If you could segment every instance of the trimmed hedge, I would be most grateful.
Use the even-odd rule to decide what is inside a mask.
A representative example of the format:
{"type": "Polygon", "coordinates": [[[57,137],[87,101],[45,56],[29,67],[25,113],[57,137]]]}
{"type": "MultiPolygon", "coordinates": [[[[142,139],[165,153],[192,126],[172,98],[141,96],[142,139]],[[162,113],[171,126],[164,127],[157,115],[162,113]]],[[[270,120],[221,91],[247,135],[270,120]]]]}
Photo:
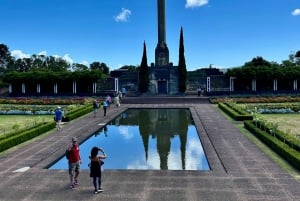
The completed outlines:
{"type": "Polygon", "coordinates": [[[17,131],[18,132],[13,131],[5,134],[0,135],[0,141],[7,138],[17,135],[20,133],[27,131],[33,128],[35,128],[41,125],[45,124],[45,122],[40,122],[35,125],[35,126],[28,129],[29,128],[24,128],[17,131]]]}
{"type": "Polygon", "coordinates": [[[38,126],[29,130],[23,131],[16,134],[12,136],[0,141],[0,152],[1,152],[17,145],[29,140],[42,134],[54,128],[55,128],[56,124],[55,122],[49,122],[38,126]]]}
{"type": "Polygon", "coordinates": [[[247,129],[268,146],[287,161],[293,166],[299,170],[300,170],[300,152],[292,148],[291,147],[280,140],[273,136],[269,133],[257,127],[255,123],[253,121],[247,120],[248,121],[244,121],[244,125],[246,129],[247,129]]]}
{"type": "MultiPolygon", "coordinates": [[[[49,131],[56,127],[56,121],[52,121],[54,122],[42,123],[31,129],[26,130],[24,129],[16,133],[15,132],[6,134],[6,135],[1,136],[0,141],[0,152],[1,152],[29,140],[40,135],[49,131]]],[[[69,112],[67,116],[63,118],[63,121],[68,121],[66,122],[73,120],[77,118],[93,111],[93,109],[92,105],[87,105],[79,109],[69,112]]]]}
{"type": "Polygon", "coordinates": [[[241,114],[235,110],[231,107],[230,108],[227,104],[223,103],[218,103],[218,107],[233,119],[237,121],[252,120],[253,118],[253,116],[249,114],[241,114]]]}
{"type": "Polygon", "coordinates": [[[253,121],[253,124],[257,125],[255,126],[262,130],[269,134],[269,135],[274,136],[279,140],[283,142],[292,148],[300,152],[300,149],[298,141],[295,137],[291,135],[287,135],[287,134],[277,129],[273,128],[272,128],[264,123],[263,121],[253,121]],[[272,129],[272,133],[271,131],[272,129]]]}
{"type": "Polygon", "coordinates": [[[64,117],[63,120],[64,121],[66,122],[71,121],[77,118],[93,111],[93,106],[91,105],[87,105],[83,107],[82,107],[79,109],[72,111],[67,114],[68,115],[64,117]]]}

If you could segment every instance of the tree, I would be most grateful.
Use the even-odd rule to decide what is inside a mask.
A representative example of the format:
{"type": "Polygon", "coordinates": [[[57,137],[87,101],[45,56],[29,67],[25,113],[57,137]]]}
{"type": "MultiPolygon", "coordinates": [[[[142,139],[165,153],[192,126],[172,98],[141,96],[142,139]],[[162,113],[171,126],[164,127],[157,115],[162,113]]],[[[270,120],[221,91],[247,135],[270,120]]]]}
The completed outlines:
{"type": "Polygon", "coordinates": [[[179,53],[178,71],[178,88],[179,92],[185,93],[184,92],[186,91],[187,73],[185,58],[184,53],[184,47],[183,34],[183,30],[181,26],[180,34],[180,38],[179,53]]]}
{"type": "Polygon", "coordinates": [[[297,65],[300,65],[300,50],[296,52],[295,56],[297,65]]]}
{"type": "Polygon", "coordinates": [[[269,67],[273,65],[268,61],[264,60],[263,57],[258,56],[254,58],[249,62],[246,62],[244,66],[256,67],[265,66],[269,67]]]}
{"type": "Polygon", "coordinates": [[[89,70],[88,66],[85,66],[87,65],[77,63],[73,63],[72,66],[72,70],[77,71],[85,71],[89,70]]]}
{"type": "Polygon", "coordinates": [[[142,94],[143,93],[147,92],[149,84],[148,69],[147,59],[146,50],[146,45],[144,40],[143,50],[143,54],[141,63],[139,73],[139,90],[142,94]]]}
{"type": "Polygon", "coordinates": [[[90,64],[90,69],[93,70],[98,70],[105,74],[106,75],[110,74],[109,73],[109,69],[105,63],[95,62],[94,62],[90,64]]]}
{"type": "Polygon", "coordinates": [[[10,54],[8,46],[7,46],[4,44],[0,44],[0,74],[4,72],[6,70],[7,66],[7,65],[12,59],[11,54],[10,54]]]}
{"type": "Polygon", "coordinates": [[[136,72],[137,71],[137,67],[133,65],[125,65],[121,67],[120,70],[122,69],[123,70],[128,70],[130,72],[136,72]]]}

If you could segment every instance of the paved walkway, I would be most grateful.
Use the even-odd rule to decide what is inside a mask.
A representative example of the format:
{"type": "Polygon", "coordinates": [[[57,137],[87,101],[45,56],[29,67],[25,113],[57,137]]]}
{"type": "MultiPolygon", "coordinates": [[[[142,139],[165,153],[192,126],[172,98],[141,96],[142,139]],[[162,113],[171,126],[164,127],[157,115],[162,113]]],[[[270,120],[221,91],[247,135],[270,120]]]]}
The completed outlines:
{"type": "Polygon", "coordinates": [[[200,98],[193,97],[179,98],[158,97],[154,98],[132,98],[128,97],[120,108],[111,107],[106,118],[102,116],[102,110],[95,119],[91,113],[81,118],[65,124],[61,131],[54,130],[21,146],[12,149],[0,155],[0,200],[10,201],[17,200],[31,201],[62,200],[83,200],[88,201],[92,200],[131,201],[184,201],[204,200],[211,201],[251,201],[300,201],[300,183],[285,172],[261,151],[250,141],[214,107],[204,97],[200,98]],[[212,171],[174,171],[168,170],[164,171],[154,170],[105,170],[103,180],[104,192],[95,196],[88,170],[82,170],[80,177],[80,187],[73,190],[69,189],[69,180],[68,173],[64,170],[49,170],[45,168],[63,154],[72,137],[75,136],[81,141],[87,138],[90,134],[99,129],[101,125],[105,124],[128,108],[148,108],[168,107],[189,108],[192,114],[212,171]],[[27,166],[29,170],[25,171],[27,166]]]}

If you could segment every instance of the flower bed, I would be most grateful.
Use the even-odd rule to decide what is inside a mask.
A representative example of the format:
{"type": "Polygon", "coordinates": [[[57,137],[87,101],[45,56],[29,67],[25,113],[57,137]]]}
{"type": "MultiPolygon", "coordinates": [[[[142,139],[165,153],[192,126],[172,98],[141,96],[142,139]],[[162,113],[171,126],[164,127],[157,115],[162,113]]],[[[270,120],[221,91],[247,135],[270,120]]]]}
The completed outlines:
{"type": "Polygon", "coordinates": [[[210,102],[214,104],[221,102],[227,102],[244,103],[282,103],[291,102],[289,103],[296,102],[300,102],[300,96],[268,96],[264,97],[259,96],[255,97],[212,97],[210,98],[210,102]]]}
{"type": "Polygon", "coordinates": [[[0,98],[0,104],[10,104],[29,105],[64,105],[79,104],[81,105],[86,103],[90,101],[89,98],[78,97],[78,98],[38,98],[22,97],[17,97],[15,98],[0,98]]]}

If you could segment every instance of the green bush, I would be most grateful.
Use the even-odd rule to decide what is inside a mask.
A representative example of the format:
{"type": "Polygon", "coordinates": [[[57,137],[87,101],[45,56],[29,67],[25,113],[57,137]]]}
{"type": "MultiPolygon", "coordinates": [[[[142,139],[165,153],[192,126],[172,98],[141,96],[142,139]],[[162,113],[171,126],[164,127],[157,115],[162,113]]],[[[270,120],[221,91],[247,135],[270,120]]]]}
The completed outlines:
{"type": "Polygon", "coordinates": [[[63,122],[64,121],[66,122],[71,121],[79,117],[89,113],[93,111],[93,106],[91,105],[86,105],[76,110],[74,110],[68,113],[68,115],[63,118],[63,122]]]}
{"type": "MultiPolygon", "coordinates": [[[[51,122],[38,124],[36,127],[29,129],[23,129],[16,132],[13,132],[0,136],[0,152],[1,152],[15,146],[31,139],[49,131],[56,127],[56,125],[55,121],[51,121],[51,122]]],[[[85,105],[85,106],[78,108],[80,109],[75,109],[69,112],[63,119],[63,121],[70,121],[75,119],[88,113],[93,111],[93,109],[92,105],[85,105]]]]}
{"type": "Polygon", "coordinates": [[[298,151],[300,151],[300,149],[298,141],[295,136],[289,135],[275,128],[273,128],[269,125],[267,124],[263,121],[254,121],[253,124],[254,124],[262,130],[263,130],[269,134],[275,137],[279,140],[283,142],[292,148],[298,151]]]}
{"type": "Polygon", "coordinates": [[[300,170],[300,152],[292,148],[288,145],[284,143],[279,139],[271,135],[268,132],[261,129],[257,127],[257,126],[253,121],[247,120],[248,121],[244,121],[244,125],[246,129],[247,129],[268,146],[287,161],[293,166],[299,170],[300,170]]]}
{"type": "MultiPolygon", "coordinates": [[[[5,134],[0,135],[0,141],[3,139],[11,137],[19,134],[20,133],[27,131],[28,131],[28,128],[24,128],[17,131],[18,132],[13,131],[5,134]]],[[[45,122],[40,122],[38,123],[37,123],[35,127],[37,127],[41,125],[45,124],[45,122]]]]}
{"type": "Polygon", "coordinates": [[[17,145],[29,140],[42,134],[52,129],[56,126],[55,122],[48,122],[50,123],[45,123],[38,126],[34,128],[20,132],[17,134],[10,137],[4,139],[0,141],[0,152],[1,152],[17,145]]]}
{"type": "Polygon", "coordinates": [[[241,114],[239,113],[231,107],[230,107],[227,105],[223,103],[219,103],[218,106],[218,107],[233,119],[237,121],[252,120],[253,118],[253,116],[249,114],[243,114],[245,113],[241,114]]]}

